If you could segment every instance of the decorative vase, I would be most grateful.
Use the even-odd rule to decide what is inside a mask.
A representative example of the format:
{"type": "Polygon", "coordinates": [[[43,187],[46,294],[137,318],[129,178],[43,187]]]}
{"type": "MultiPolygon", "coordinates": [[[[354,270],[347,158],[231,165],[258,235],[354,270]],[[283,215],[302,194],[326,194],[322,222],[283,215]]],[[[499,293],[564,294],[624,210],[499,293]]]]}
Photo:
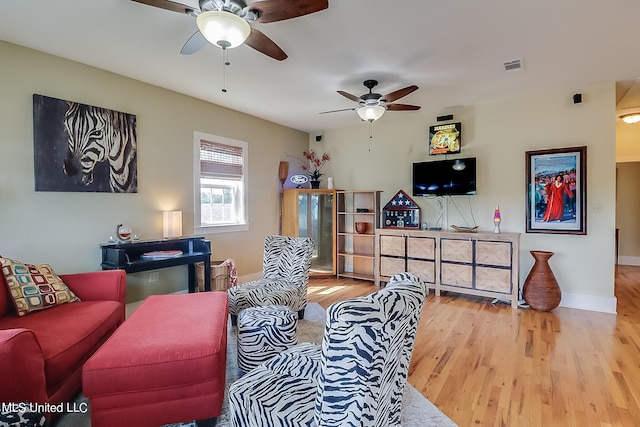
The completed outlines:
{"type": "Polygon", "coordinates": [[[561,300],[561,291],[556,279],[549,265],[548,260],[555,253],[548,251],[529,251],[535,260],[535,262],[524,283],[523,290],[523,297],[530,307],[540,311],[550,311],[556,308],[559,304],[561,300]]]}
{"type": "Polygon", "coordinates": [[[118,224],[116,227],[116,233],[118,240],[125,242],[125,241],[129,241],[131,237],[131,228],[127,226],[122,224],[118,224]]]}
{"type": "Polygon", "coordinates": [[[355,225],[356,232],[359,234],[362,234],[366,233],[368,224],[365,222],[356,222],[355,225]]]}
{"type": "Polygon", "coordinates": [[[310,182],[312,190],[313,189],[319,189],[320,185],[320,181],[318,180],[311,180],[310,182]]]}

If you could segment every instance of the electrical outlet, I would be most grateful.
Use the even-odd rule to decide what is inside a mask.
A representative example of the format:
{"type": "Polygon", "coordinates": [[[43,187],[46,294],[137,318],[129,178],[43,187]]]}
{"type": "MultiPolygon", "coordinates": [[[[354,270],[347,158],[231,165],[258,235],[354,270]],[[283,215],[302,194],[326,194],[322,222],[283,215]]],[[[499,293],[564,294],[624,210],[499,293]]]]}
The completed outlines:
{"type": "Polygon", "coordinates": [[[150,274],[149,272],[149,276],[148,280],[150,284],[151,283],[159,281],[159,273],[157,272],[151,272],[150,274]]]}

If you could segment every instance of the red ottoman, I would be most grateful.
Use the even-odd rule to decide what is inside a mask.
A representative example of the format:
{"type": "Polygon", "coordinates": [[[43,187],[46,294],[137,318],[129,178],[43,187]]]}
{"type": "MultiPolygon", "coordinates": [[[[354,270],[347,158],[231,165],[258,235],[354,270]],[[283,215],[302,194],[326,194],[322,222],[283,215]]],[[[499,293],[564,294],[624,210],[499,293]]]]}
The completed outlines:
{"type": "Polygon", "coordinates": [[[83,394],[90,399],[91,422],[93,427],[153,427],[166,424],[213,418],[220,415],[224,394],[225,380],[228,309],[226,292],[204,292],[195,294],[161,295],[149,296],[86,363],[83,368],[83,394]]]}

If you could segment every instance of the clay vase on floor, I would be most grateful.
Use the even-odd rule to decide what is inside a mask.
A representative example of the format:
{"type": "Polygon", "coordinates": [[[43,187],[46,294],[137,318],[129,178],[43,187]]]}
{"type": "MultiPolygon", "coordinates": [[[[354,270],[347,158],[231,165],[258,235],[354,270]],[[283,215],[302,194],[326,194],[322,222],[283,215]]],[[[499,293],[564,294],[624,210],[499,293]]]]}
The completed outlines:
{"type": "Polygon", "coordinates": [[[549,265],[548,261],[555,253],[548,251],[529,251],[535,260],[535,262],[524,283],[523,290],[523,296],[525,300],[531,308],[541,311],[550,311],[557,307],[561,300],[561,290],[549,265]]]}

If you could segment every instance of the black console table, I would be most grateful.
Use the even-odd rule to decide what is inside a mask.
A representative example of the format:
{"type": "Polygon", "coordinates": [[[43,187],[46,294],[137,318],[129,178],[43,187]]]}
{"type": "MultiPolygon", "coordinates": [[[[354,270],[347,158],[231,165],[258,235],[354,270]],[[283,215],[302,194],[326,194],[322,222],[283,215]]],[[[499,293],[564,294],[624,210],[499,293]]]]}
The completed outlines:
{"type": "Polygon", "coordinates": [[[123,269],[128,273],[133,273],[183,265],[188,265],[188,289],[190,293],[195,292],[196,280],[195,263],[204,261],[204,277],[205,291],[210,291],[210,263],[211,251],[210,242],[202,237],[185,237],[185,238],[158,240],[123,242],[101,244],[102,258],[101,266],[103,270],[123,269]],[[182,251],[182,254],[173,257],[161,258],[156,257],[152,258],[142,257],[146,253],[158,251],[174,251],[172,250],[182,251]]]}

